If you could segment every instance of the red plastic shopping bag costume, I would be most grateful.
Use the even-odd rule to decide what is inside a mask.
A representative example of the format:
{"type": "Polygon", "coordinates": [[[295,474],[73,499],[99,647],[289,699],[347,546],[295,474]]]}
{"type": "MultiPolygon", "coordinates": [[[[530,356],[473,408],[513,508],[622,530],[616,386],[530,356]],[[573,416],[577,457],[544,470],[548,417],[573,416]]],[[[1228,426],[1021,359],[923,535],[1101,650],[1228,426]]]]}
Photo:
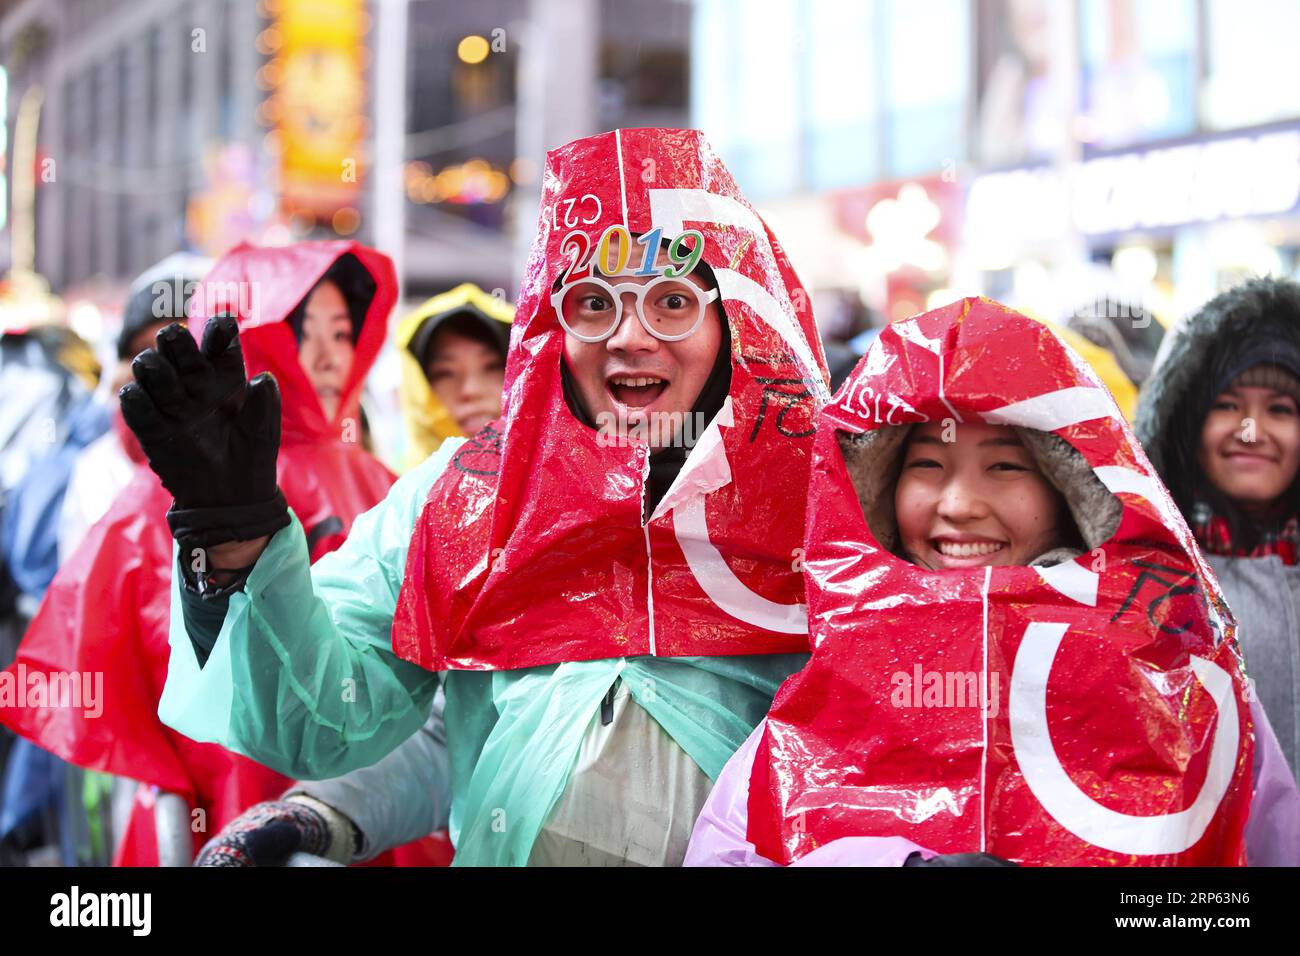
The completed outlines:
{"type": "Polygon", "coordinates": [[[634,655],[734,655],[806,650],[802,577],[797,573],[815,409],[827,397],[825,363],[806,295],[777,242],[697,131],[625,129],[581,140],[547,154],[539,230],[522,285],[507,366],[502,417],[464,445],[431,490],[413,536],[393,629],[395,652],[430,669],[503,669],[634,655]],[[693,229],[714,275],[731,332],[731,382],[728,397],[647,522],[642,519],[650,451],[643,441],[614,442],[574,417],[562,394],[561,363],[565,334],[552,303],[552,293],[602,255],[610,270],[628,244],[632,269],[661,244],[693,229]]]}
{"type": "Polygon", "coordinates": [[[749,797],[749,838],[764,856],[787,863],[842,836],[901,836],[939,853],[983,851],[1026,864],[1235,865],[1243,862],[1253,740],[1234,625],[1212,572],[1110,396],[1094,376],[1046,327],[987,300],[969,299],[888,327],[820,417],[811,485],[805,562],[813,658],[778,691],[754,762],[749,797]],[[836,432],[859,436],[888,426],[947,419],[1017,426],[1055,434],[1077,450],[1122,507],[1116,532],[1097,548],[1056,566],[927,571],[881,549],[865,518],[836,432]],[[942,696],[971,689],[974,700],[942,696]]]}
{"type": "MultiPolygon", "coordinates": [[[[195,849],[252,803],[279,797],[291,780],[214,744],[197,743],[163,725],[156,712],[166,677],[173,546],[165,515],[172,499],[146,465],[140,465],[130,482],[56,575],[9,671],[17,685],[50,688],[70,674],[91,682],[92,708],[83,691],[77,706],[47,706],[28,692],[10,705],[0,705],[0,721],[73,764],[131,778],[183,796],[202,814],[195,849]]],[[[394,271],[388,258],[354,242],[332,240],[265,250],[241,245],[217,263],[192,296],[190,329],[200,341],[206,319],[225,310],[237,314],[247,374],[274,373],[282,394],[282,440],[277,463],[278,483],[308,534],[313,560],[341,545],[355,517],[382,500],[394,478],[389,469],[362,449],[359,404],[363,383],[383,343],[396,292],[394,271]],[[328,421],[299,362],[295,335],[284,319],[343,254],[354,255],[376,286],[356,341],[354,359],[334,421],[328,421]]],[[[129,865],[156,864],[150,839],[128,840],[117,862],[129,865]]],[[[151,799],[137,800],[130,832],[151,835],[151,799]]]]}

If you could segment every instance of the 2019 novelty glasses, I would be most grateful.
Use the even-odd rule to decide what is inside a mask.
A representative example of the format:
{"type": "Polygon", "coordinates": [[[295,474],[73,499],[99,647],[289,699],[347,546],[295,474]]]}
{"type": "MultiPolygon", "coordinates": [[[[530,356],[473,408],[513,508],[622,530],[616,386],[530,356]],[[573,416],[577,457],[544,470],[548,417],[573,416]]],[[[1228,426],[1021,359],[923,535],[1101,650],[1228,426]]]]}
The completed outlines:
{"type": "Polygon", "coordinates": [[[622,225],[611,226],[603,233],[592,256],[587,235],[578,230],[567,235],[561,247],[574,255],[550,301],[565,331],[584,342],[597,343],[609,339],[620,326],[623,316],[623,295],[633,295],[636,314],[644,330],[661,341],[679,341],[692,335],[701,325],[708,305],[719,298],[718,289],[703,290],[686,278],[701,258],[705,238],[697,230],[687,230],[665,244],[668,262],[661,271],[655,260],[661,244],[659,228],[643,236],[632,237],[622,225]],[[645,247],[641,267],[634,272],[624,272],[633,244],[645,247]],[[649,278],[645,282],[612,283],[598,273],[615,278],[630,275],[649,278]],[[588,275],[568,281],[571,272],[590,268],[588,275]],[[615,264],[609,265],[612,252],[615,264]]]}

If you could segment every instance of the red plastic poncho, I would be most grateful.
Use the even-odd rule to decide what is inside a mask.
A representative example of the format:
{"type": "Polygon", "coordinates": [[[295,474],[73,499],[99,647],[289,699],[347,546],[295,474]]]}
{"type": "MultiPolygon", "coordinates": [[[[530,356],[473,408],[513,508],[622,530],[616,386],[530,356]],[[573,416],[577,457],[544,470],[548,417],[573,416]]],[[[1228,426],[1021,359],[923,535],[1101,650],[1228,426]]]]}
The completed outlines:
{"type": "Polygon", "coordinates": [[[1235,627],[1210,569],[1109,394],[1092,374],[1046,327],[987,300],[969,299],[888,327],[820,418],[811,485],[806,558],[812,659],[776,696],[750,778],[749,838],[764,856],[787,863],[844,836],[901,836],[939,853],[983,851],[1026,864],[1208,865],[1242,863],[1253,743],[1235,627]],[[1055,434],[1074,447],[1123,506],[1117,531],[1097,549],[1058,566],[926,571],[882,550],[868,526],[836,435],[945,418],[1021,426],[1055,434]],[[975,699],[944,698],[949,689],[975,689],[975,699]]]}
{"type": "Polygon", "coordinates": [[[616,131],[571,143],[547,156],[539,231],[523,280],[506,372],[503,417],[467,443],[433,487],[413,536],[394,624],[394,650],[429,669],[507,669],[610,657],[757,654],[805,650],[806,618],[798,565],[814,409],[827,397],[825,363],[806,294],[773,236],[697,131],[641,129],[616,131]],[[645,235],[658,228],[665,241],[692,227],[704,236],[703,260],[713,269],[732,332],[730,394],[646,524],[642,510],[650,455],[645,443],[612,444],[575,418],[562,397],[561,360],[565,334],[550,303],[553,287],[574,259],[565,239],[577,230],[592,251],[612,225],[645,235]]]}
{"type": "MultiPolygon", "coordinates": [[[[97,675],[103,686],[94,712],[82,707],[0,706],[0,721],[76,765],[132,778],[181,795],[205,812],[205,829],[195,834],[195,849],[251,804],[276,797],[291,783],[287,778],[216,745],[196,743],[160,723],[156,710],[166,678],[173,544],[165,516],[172,498],[144,465],[58,572],[8,671],[17,679],[47,685],[53,672],[97,675]]],[[[277,462],[278,483],[311,539],[313,560],[340,545],[356,516],[381,501],[395,477],[361,447],[358,403],[364,380],[383,343],[396,288],[391,262],[383,255],[353,242],[332,240],[266,250],[241,245],[219,261],[195,293],[191,331],[200,340],[206,319],[227,308],[239,314],[241,344],[249,377],[267,370],[276,376],[282,395],[282,442],[277,462]],[[353,365],[334,422],[328,422],[298,360],[298,343],[284,319],[344,252],[356,256],[376,282],[376,290],[357,340],[353,365]]],[[[155,864],[149,840],[128,841],[118,862],[131,866],[155,864]]],[[[151,821],[137,819],[150,805],[137,800],[131,832],[151,834],[151,821]]]]}

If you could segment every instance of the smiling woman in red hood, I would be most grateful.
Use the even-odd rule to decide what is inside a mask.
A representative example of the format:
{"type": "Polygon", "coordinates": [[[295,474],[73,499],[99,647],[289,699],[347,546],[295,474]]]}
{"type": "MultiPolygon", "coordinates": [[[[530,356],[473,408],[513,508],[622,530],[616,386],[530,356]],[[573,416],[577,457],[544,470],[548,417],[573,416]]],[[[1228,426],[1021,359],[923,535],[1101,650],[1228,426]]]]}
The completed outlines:
{"type": "MultiPolygon", "coordinates": [[[[1048,328],[987,300],[970,299],[888,326],[820,417],[810,487],[804,563],[813,658],[781,687],[765,723],[729,762],[696,825],[688,864],[898,864],[914,854],[1040,865],[1238,865],[1244,861],[1246,812],[1265,772],[1254,760],[1255,746],[1281,760],[1258,711],[1248,706],[1235,624],[1205,561],[1115,404],[1092,372],[1048,328]],[[959,500],[933,501],[962,458],[976,465],[959,500]],[[1038,487],[1037,526],[1015,517],[1028,482],[1038,487]],[[947,448],[965,429],[977,444],[1006,442],[1006,449],[947,448]]],[[[1294,786],[1277,799],[1294,801],[1294,786]]]]}
{"type": "MultiPolygon", "coordinates": [[[[57,574],[10,670],[23,675],[65,673],[102,674],[103,685],[92,716],[85,708],[0,705],[0,721],[71,763],[135,779],[179,795],[205,812],[206,830],[195,833],[195,848],[248,805],[280,795],[289,780],[219,746],[196,743],[162,725],[156,713],[168,661],[168,613],[173,541],[164,516],[172,498],[143,463],[130,483],[57,574]]],[[[389,258],[351,241],[327,241],[264,249],[242,244],[220,260],[196,290],[191,303],[190,332],[200,339],[207,319],[227,311],[238,316],[247,374],[270,371],[282,392],[282,441],[277,462],[278,483],[307,531],[313,560],[339,545],[357,516],[384,498],[394,476],[362,448],[359,395],[383,341],[397,286],[389,258]],[[352,359],[346,373],[338,376],[336,409],[328,417],[301,359],[293,323],[313,291],[333,286],[347,303],[352,359]]],[[[149,815],[137,811],[121,863],[154,863],[149,815]]]]}

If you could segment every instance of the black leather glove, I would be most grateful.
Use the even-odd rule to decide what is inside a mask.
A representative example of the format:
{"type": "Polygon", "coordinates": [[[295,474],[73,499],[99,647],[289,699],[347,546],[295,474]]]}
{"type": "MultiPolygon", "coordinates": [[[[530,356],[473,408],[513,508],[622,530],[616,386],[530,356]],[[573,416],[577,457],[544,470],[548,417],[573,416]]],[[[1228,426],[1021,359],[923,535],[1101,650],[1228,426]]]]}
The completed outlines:
{"type": "Polygon", "coordinates": [[[294,853],[300,852],[349,862],[355,847],[355,830],[342,814],[317,801],[296,796],[287,800],[266,802],[253,806],[227,825],[222,831],[205,845],[194,862],[194,866],[219,867],[283,866],[294,853]]]}
{"type": "Polygon", "coordinates": [[[274,378],[266,372],[246,382],[236,320],[230,316],[218,316],[208,321],[200,348],[183,326],[173,323],[159,332],[155,347],[136,356],[132,368],[135,379],[119,392],[124,420],[137,436],[151,467],[175,500],[167,518],[174,537],[185,547],[201,547],[270,535],[289,524],[288,508],[275,478],[280,436],[280,397],[274,378]]]}
{"type": "Polygon", "coordinates": [[[927,860],[918,852],[910,855],[903,863],[903,867],[934,867],[957,868],[980,867],[1015,867],[1019,864],[985,853],[975,852],[937,855],[927,860]]]}

